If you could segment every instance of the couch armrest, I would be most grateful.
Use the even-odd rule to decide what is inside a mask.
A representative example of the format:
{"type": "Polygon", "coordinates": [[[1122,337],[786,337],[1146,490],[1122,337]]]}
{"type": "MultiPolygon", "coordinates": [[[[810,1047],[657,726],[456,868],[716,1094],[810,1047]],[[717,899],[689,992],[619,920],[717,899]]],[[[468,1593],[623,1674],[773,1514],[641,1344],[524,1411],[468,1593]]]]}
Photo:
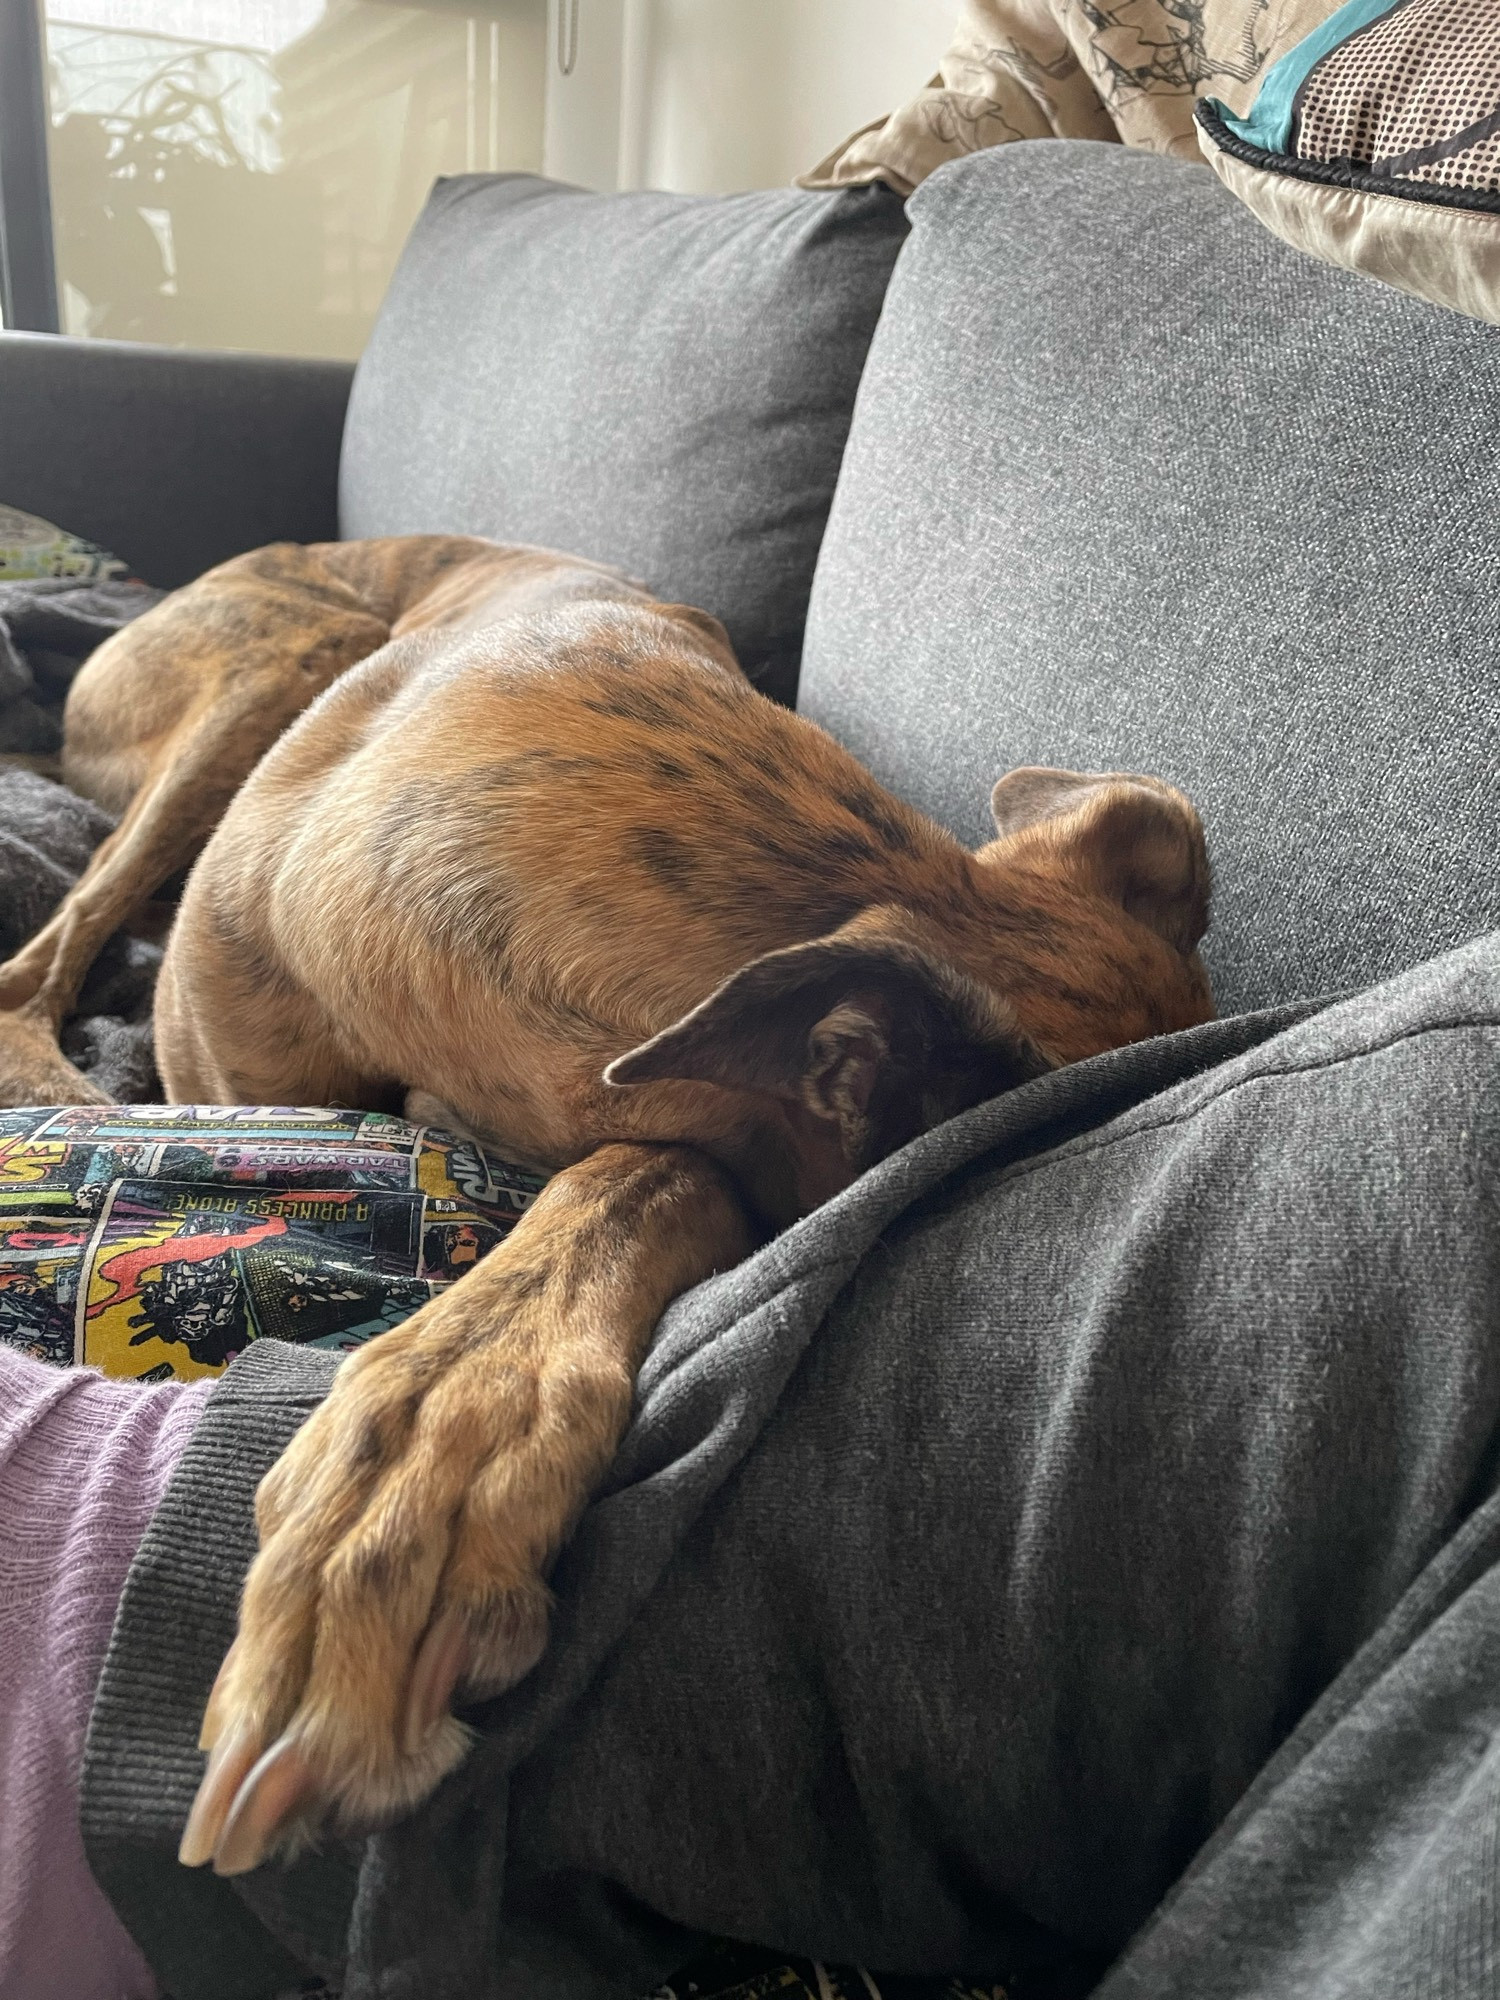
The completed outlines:
{"type": "Polygon", "coordinates": [[[228,556],[280,539],[311,541],[337,538],[337,482],[344,413],[353,371],[350,364],[13,333],[0,335],[0,502],[32,512],[110,548],[153,585],[177,587],[228,556]]]}

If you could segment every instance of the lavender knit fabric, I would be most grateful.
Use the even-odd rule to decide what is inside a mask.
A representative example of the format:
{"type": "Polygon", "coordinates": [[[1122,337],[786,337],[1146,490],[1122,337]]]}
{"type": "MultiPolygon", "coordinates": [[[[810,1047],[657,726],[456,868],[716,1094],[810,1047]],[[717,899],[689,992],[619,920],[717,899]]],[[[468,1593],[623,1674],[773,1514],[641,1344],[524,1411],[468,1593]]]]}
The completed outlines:
{"type": "Polygon", "coordinates": [[[214,1383],[168,1383],[153,1387],[107,1379],[90,1370],[56,1368],[0,1343],[0,1727],[0,1993],[7,2000],[151,2000],[159,1990],[150,1969],[89,1872],[78,1820],[78,1778],[91,1706],[129,1565],[214,1383]]]}

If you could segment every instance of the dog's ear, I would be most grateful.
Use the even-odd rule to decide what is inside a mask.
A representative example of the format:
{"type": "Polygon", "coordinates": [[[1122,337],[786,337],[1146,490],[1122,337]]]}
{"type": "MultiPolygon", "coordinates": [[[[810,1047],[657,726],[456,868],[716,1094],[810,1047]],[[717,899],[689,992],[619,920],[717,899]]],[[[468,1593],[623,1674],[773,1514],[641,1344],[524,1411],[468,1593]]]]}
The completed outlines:
{"type": "Polygon", "coordinates": [[[953,968],[906,943],[834,937],[767,954],[738,971],[693,1011],[646,1043],[610,1063],[604,1078],[612,1086],[687,1079],[769,1096],[797,1105],[837,1128],[847,1159],[866,1164],[962,1109],[1039,1074],[1048,1066],[1019,1032],[1005,1004],[953,968]]]}
{"type": "Polygon", "coordinates": [[[657,606],[661,614],[692,626],[702,637],[707,639],[715,652],[726,657],[729,663],[737,667],[738,663],[727,630],[718,618],[693,606],[678,604],[657,606]]]}
{"type": "Polygon", "coordinates": [[[1026,766],[1001,777],[992,791],[991,807],[1000,842],[980,851],[983,857],[1001,860],[1012,840],[1049,852],[1083,874],[1098,892],[1108,896],[1186,955],[1195,950],[1207,927],[1211,879],[1203,830],[1197,811],[1184,795],[1155,778],[1125,773],[1091,774],[1026,766]]]}

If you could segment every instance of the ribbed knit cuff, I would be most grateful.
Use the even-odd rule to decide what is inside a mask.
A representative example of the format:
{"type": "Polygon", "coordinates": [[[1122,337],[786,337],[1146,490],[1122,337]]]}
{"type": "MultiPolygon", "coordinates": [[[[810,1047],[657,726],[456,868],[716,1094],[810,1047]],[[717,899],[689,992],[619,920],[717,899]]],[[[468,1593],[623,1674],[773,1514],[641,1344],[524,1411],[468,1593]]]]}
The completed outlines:
{"type": "Polygon", "coordinates": [[[133,1562],[90,1722],[81,1805],[86,1847],[93,1870],[175,2000],[256,2000],[302,1984],[312,1974],[337,1975],[354,1891],[359,1848],[333,1842],[289,1868],[269,1867],[231,1880],[178,1865],[176,1847],[205,1764],[196,1742],[206,1696],[235,1629],[241,1587],[256,1546],[254,1495],[260,1480],[331,1386],[342,1355],[260,1338],[235,1360],[213,1394],[133,1562]]]}

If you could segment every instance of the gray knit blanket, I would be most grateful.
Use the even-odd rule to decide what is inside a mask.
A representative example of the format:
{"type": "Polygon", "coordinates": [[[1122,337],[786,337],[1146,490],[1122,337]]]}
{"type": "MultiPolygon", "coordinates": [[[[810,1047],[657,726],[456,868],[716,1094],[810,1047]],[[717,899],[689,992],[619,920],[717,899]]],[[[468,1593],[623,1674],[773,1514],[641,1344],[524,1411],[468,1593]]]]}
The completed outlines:
{"type": "MultiPolygon", "coordinates": [[[[81,873],[93,852],[115,823],[107,813],[38,771],[47,768],[61,746],[61,708],[76,668],[103,639],[157,602],[163,593],[133,581],[75,582],[47,579],[0,584],[0,958],[7,957],[40,927],[81,873]],[[19,758],[32,768],[5,761],[19,758]]],[[[97,960],[62,1039],[65,1054],[100,1089],[122,1103],[160,1100],[152,1051],[151,1002],[160,953],[155,946],[121,934],[111,940],[97,960]]]]}
{"type": "Polygon", "coordinates": [[[164,593],[136,580],[45,578],[0,583],[0,755],[21,754],[39,759],[54,756],[62,745],[61,712],[67,689],[79,665],[101,641],[159,601],[164,593]]]}

